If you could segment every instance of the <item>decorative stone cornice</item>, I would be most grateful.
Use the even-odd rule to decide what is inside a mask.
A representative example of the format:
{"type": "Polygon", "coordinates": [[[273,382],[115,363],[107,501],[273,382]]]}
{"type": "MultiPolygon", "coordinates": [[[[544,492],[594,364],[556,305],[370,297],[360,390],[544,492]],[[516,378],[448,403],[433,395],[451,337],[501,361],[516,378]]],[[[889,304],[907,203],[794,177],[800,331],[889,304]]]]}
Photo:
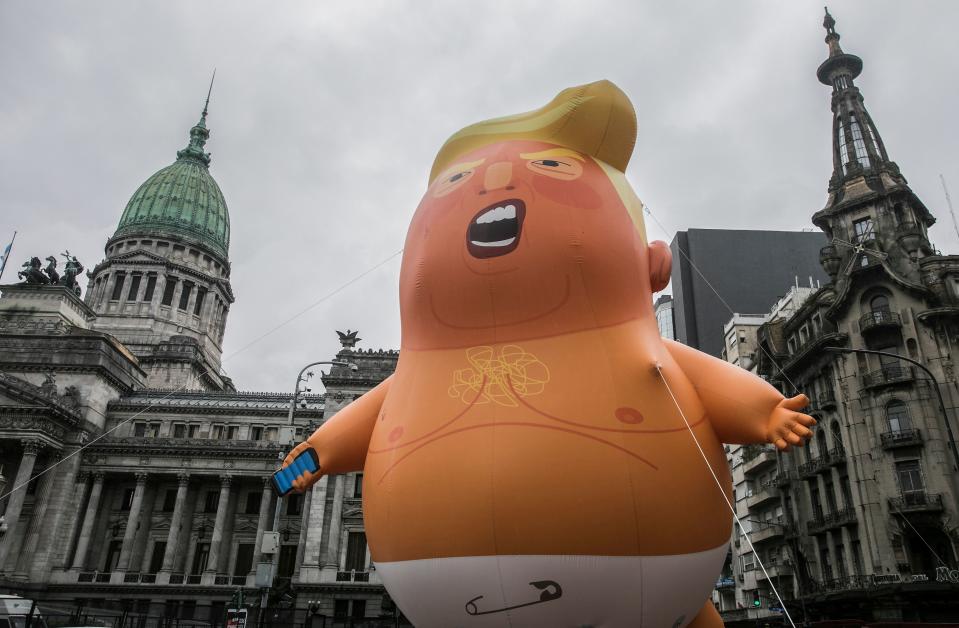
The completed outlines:
{"type": "Polygon", "coordinates": [[[109,437],[98,440],[85,450],[91,454],[130,454],[140,456],[178,457],[251,458],[273,460],[286,448],[278,443],[267,441],[232,441],[208,439],[135,437],[109,437]]]}
{"type": "MultiPolygon", "coordinates": [[[[0,390],[12,397],[33,406],[37,406],[43,409],[44,413],[50,415],[70,428],[79,426],[81,420],[77,407],[68,407],[65,402],[69,401],[73,406],[73,398],[66,399],[62,396],[51,394],[46,390],[27,381],[0,371],[0,390]]],[[[0,427],[3,426],[1,417],[0,419],[0,427]]],[[[62,437],[63,428],[60,432],[62,437]]]]}

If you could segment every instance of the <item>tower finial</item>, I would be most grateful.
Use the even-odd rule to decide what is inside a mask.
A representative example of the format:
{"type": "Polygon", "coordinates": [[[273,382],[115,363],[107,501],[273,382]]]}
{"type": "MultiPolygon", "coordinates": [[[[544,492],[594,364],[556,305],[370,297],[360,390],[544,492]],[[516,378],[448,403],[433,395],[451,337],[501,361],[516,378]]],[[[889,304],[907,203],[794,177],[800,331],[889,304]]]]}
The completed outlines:
{"type": "Polygon", "coordinates": [[[828,6],[824,7],[825,11],[825,15],[823,23],[824,28],[827,30],[827,34],[835,34],[835,20],[831,15],[828,10],[828,6]]]}
{"type": "Polygon", "coordinates": [[[214,68],[209,87],[208,92],[205,103],[202,113],[202,117],[205,119],[208,110],[208,106],[213,85],[215,78],[216,68],[214,68]]]}

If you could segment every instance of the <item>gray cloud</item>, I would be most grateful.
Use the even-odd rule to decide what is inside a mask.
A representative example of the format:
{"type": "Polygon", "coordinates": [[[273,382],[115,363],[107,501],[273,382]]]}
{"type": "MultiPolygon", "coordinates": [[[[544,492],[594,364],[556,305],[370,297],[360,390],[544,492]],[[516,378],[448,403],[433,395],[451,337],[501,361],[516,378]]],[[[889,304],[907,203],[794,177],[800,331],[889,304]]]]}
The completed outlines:
{"type": "MultiPolygon", "coordinates": [[[[0,4],[0,138],[0,240],[19,230],[13,261],[68,248],[89,266],[96,264],[128,198],[144,179],[173,160],[197,120],[211,69],[218,67],[209,120],[213,171],[231,207],[234,304],[224,349],[228,355],[401,247],[435,152],[449,134],[467,123],[538,107],[564,87],[607,77],[631,96],[639,111],[640,131],[629,178],[661,222],[670,230],[700,227],[811,229],[810,215],[822,206],[831,168],[829,90],[817,82],[814,71],[826,55],[819,3],[756,2],[554,2],[420,3],[408,2],[194,3],[60,2],[0,4]]],[[[940,222],[931,232],[935,245],[948,252],[959,248],[937,176],[942,171],[959,198],[959,162],[955,150],[958,64],[953,33],[959,6],[950,2],[849,1],[832,7],[844,48],[866,61],[858,82],[891,155],[940,222]]],[[[333,329],[359,328],[367,348],[399,345],[397,259],[225,363],[242,389],[286,390],[302,363],[333,356],[338,346],[333,329]]],[[[650,237],[670,240],[651,222],[650,237]]]]}

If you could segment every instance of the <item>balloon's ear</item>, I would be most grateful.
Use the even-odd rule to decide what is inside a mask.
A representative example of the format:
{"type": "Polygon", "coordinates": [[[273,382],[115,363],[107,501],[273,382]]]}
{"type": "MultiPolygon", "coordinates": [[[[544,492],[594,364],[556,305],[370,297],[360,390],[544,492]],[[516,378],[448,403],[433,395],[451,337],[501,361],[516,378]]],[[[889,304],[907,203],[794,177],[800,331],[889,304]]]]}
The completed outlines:
{"type": "Polygon", "coordinates": [[[670,280],[672,257],[671,252],[667,244],[660,240],[651,242],[648,246],[649,258],[649,272],[650,284],[652,292],[659,292],[666,288],[670,280]]]}

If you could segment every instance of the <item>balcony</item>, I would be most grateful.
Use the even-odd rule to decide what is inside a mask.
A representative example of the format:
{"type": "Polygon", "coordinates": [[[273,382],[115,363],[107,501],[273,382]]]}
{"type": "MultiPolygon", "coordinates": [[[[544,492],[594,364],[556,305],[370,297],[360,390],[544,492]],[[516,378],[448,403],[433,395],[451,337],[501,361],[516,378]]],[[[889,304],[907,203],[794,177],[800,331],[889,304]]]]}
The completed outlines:
{"type": "Polygon", "coordinates": [[[841,465],[846,463],[846,457],[844,447],[837,447],[798,466],[798,476],[802,479],[808,479],[814,476],[818,473],[822,472],[833,466],[841,465]]]}
{"type": "Polygon", "coordinates": [[[816,516],[808,522],[807,527],[808,534],[816,534],[847,525],[857,524],[857,518],[854,509],[850,508],[845,508],[825,515],[816,516]]]}
{"type": "Polygon", "coordinates": [[[351,570],[349,571],[339,571],[336,578],[337,582],[369,582],[370,576],[370,572],[366,571],[361,571],[351,570]]]}
{"type": "Polygon", "coordinates": [[[791,576],[794,574],[792,565],[786,564],[772,564],[766,566],[766,572],[759,570],[756,575],[757,581],[772,579],[776,579],[783,576],[791,576]],[[765,574],[768,573],[769,578],[767,578],[765,574]]]}
{"type": "Polygon", "coordinates": [[[877,309],[869,312],[859,318],[860,333],[865,334],[883,328],[892,328],[897,329],[901,328],[902,324],[900,316],[888,309],[877,309]]]}
{"type": "Polygon", "coordinates": [[[893,430],[880,434],[882,449],[890,450],[902,447],[920,446],[924,443],[919,429],[907,429],[905,430],[893,430]]]}
{"type": "Polygon", "coordinates": [[[780,493],[774,482],[767,482],[762,485],[747,498],[746,505],[750,510],[768,502],[780,499],[780,493]]]}
{"type": "Polygon", "coordinates": [[[743,473],[748,476],[763,469],[772,464],[776,464],[776,456],[775,449],[771,447],[762,445],[748,445],[743,448],[743,473]]]}
{"type": "Polygon", "coordinates": [[[846,454],[843,446],[838,446],[828,451],[823,457],[825,465],[829,467],[847,464],[846,463],[846,454]]]}
{"type": "Polygon", "coordinates": [[[912,382],[915,378],[913,367],[907,367],[895,365],[885,366],[878,370],[870,372],[862,377],[864,388],[876,388],[896,384],[912,382]]]}
{"type": "Polygon", "coordinates": [[[899,513],[941,512],[943,508],[942,494],[931,494],[921,491],[911,491],[902,493],[901,497],[889,498],[889,504],[892,511],[899,513]]]}
{"type": "Polygon", "coordinates": [[[767,541],[780,539],[785,536],[791,536],[795,530],[793,526],[769,521],[771,522],[754,522],[752,531],[750,534],[750,539],[754,545],[767,541]]]}
{"type": "Polygon", "coordinates": [[[777,487],[782,488],[788,487],[791,482],[798,479],[796,473],[791,470],[782,470],[775,476],[773,481],[777,487]]]}
{"type": "Polygon", "coordinates": [[[841,332],[829,325],[811,332],[807,338],[800,343],[790,355],[783,365],[783,369],[789,371],[798,369],[808,362],[814,361],[823,355],[822,347],[844,345],[848,338],[848,334],[841,332]]]}
{"type": "Polygon", "coordinates": [[[817,397],[817,401],[816,405],[819,410],[826,410],[835,409],[837,404],[834,392],[832,390],[820,393],[817,397]]]}

